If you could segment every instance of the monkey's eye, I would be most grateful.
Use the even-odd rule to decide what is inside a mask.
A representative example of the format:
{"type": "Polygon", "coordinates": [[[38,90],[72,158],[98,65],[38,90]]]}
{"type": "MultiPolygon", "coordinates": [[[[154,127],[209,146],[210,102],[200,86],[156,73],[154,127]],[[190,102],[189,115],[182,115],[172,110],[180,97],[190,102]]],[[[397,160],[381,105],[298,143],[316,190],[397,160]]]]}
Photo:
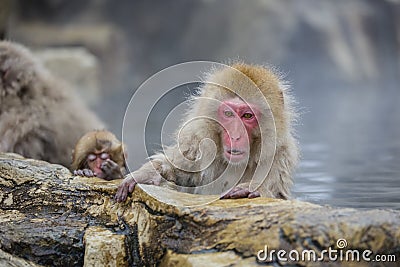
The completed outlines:
{"type": "Polygon", "coordinates": [[[253,114],[249,113],[244,113],[242,117],[246,119],[251,119],[253,116],[253,114]]]}
{"type": "Polygon", "coordinates": [[[87,157],[87,158],[89,161],[93,161],[98,157],[94,154],[89,154],[87,157]]]}
{"type": "Polygon", "coordinates": [[[224,115],[227,117],[231,117],[234,116],[233,112],[228,110],[229,111],[224,111],[224,115]]]}
{"type": "Polygon", "coordinates": [[[101,159],[104,160],[111,158],[110,157],[108,153],[102,153],[100,156],[101,159]]]}

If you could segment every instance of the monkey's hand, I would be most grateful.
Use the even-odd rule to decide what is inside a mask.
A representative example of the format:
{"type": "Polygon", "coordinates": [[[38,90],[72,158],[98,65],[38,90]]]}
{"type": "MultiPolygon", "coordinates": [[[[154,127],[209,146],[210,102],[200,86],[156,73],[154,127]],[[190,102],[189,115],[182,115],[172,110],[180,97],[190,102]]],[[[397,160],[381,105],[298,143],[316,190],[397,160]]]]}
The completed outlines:
{"type": "Polygon", "coordinates": [[[119,186],[116,194],[114,198],[117,202],[124,202],[126,199],[129,193],[132,193],[137,183],[135,179],[131,176],[127,176],[119,186]]]}
{"type": "Polygon", "coordinates": [[[74,171],[74,175],[82,176],[87,177],[95,177],[96,175],[92,170],[88,169],[84,169],[80,170],[81,169],[74,171]]]}
{"type": "Polygon", "coordinates": [[[122,179],[123,177],[123,173],[122,175],[121,169],[118,164],[110,159],[107,159],[106,161],[102,163],[101,168],[103,171],[105,175],[105,178],[103,178],[107,180],[122,179]]]}
{"type": "Polygon", "coordinates": [[[238,187],[235,187],[219,199],[229,199],[248,198],[253,198],[260,197],[260,193],[257,191],[250,192],[248,188],[244,188],[240,186],[236,186],[238,187]]]}
{"type": "Polygon", "coordinates": [[[148,162],[143,165],[140,169],[124,177],[125,178],[118,188],[117,192],[114,199],[118,202],[122,202],[126,200],[128,194],[133,192],[134,188],[137,183],[143,184],[156,185],[160,185],[162,178],[160,174],[162,167],[160,163],[154,162],[148,162]]]}

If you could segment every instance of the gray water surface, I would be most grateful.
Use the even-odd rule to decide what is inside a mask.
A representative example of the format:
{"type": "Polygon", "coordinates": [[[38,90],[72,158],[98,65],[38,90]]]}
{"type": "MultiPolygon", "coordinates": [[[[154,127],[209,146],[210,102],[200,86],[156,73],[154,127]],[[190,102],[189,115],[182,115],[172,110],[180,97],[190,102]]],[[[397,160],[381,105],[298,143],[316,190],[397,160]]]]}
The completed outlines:
{"type": "Polygon", "coordinates": [[[305,107],[310,109],[303,113],[302,125],[299,126],[299,132],[300,146],[302,150],[302,159],[295,178],[295,185],[293,191],[295,198],[320,204],[326,204],[343,207],[366,208],[385,208],[400,209],[400,111],[399,106],[400,92],[397,88],[392,90],[380,88],[336,90],[330,93],[326,92],[316,93],[304,99],[305,107]]]}

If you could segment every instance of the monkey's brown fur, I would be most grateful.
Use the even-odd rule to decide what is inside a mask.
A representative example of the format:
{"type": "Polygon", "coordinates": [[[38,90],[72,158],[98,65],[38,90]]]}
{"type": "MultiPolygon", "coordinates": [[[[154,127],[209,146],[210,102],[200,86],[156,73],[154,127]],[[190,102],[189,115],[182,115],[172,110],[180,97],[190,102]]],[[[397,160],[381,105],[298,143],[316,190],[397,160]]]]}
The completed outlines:
{"type": "Polygon", "coordinates": [[[18,153],[26,157],[44,160],[54,163],[58,163],[68,167],[71,162],[71,152],[79,137],[92,129],[104,128],[103,124],[80,100],[72,89],[67,87],[65,83],[54,77],[37,61],[28,49],[21,45],[1,40],[0,45],[0,152],[13,152],[18,153]]]}
{"type": "MultiPolygon", "coordinates": [[[[268,156],[272,165],[265,179],[257,190],[262,196],[286,199],[290,197],[290,189],[293,183],[291,177],[298,160],[298,147],[292,133],[292,124],[295,114],[291,105],[292,101],[285,84],[281,82],[279,76],[263,66],[251,65],[236,63],[230,67],[215,70],[208,75],[206,82],[200,89],[199,97],[194,97],[184,122],[203,116],[211,118],[216,118],[218,102],[232,99],[238,95],[248,103],[264,107],[261,116],[257,119],[267,123],[255,130],[250,147],[250,157],[239,183],[240,187],[248,187],[257,165],[268,164],[268,156]],[[272,147],[275,138],[276,144],[275,155],[260,154],[259,148],[263,145],[268,148],[272,147]],[[203,97],[218,100],[215,105],[203,97]],[[276,128],[276,136],[274,133],[273,120],[276,128]],[[267,108],[265,98],[268,102],[270,108],[267,108]]],[[[126,188],[133,189],[134,179],[139,183],[160,184],[162,181],[161,177],[183,186],[195,186],[204,185],[211,182],[223,172],[229,164],[223,157],[223,150],[220,138],[222,129],[220,125],[212,120],[193,120],[188,127],[182,127],[177,138],[177,144],[166,148],[164,153],[159,153],[151,157],[151,161],[142,166],[139,170],[133,172],[131,177],[126,177],[115,197],[119,201],[123,201],[127,193],[126,188]],[[203,164],[199,158],[208,158],[213,149],[204,143],[202,150],[199,149],[201,140],[212,139],[217,147],[216,158],[209,166],[199,172],[189,172],[173,166],[187,167],[187,164],[203,164]]]]}
{"type": "Polygon", "coordinates": [[[89,132],[82,136],[77,143],[73,152],[71,168],[72,171],[87,168],[87,155],[91,153],[101,154],[101,153],[105,152],[110,155],[110,159],[117,163],[120,168],[123,169],[125,168],[125,163],[123,147],[122,143],[117,139],[115,135],[108,131],[100,130],[89,132]]]}

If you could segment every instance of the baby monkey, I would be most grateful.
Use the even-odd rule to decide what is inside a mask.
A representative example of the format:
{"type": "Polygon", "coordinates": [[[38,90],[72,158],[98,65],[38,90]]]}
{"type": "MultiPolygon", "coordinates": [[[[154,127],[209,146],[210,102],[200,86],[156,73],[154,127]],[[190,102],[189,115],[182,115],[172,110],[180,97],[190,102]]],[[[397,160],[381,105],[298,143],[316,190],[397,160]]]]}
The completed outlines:
{"type": "Polygon", "coordinates": [[[98,130],[89,132],[82,137],[80,139],[77,143],[73,152],[71,170],[76,175],[90,177],[96,177],[108,180],[122,179],[125,173],[125,160],[123,144],[111,132],[103,130],[98,130]]]}

